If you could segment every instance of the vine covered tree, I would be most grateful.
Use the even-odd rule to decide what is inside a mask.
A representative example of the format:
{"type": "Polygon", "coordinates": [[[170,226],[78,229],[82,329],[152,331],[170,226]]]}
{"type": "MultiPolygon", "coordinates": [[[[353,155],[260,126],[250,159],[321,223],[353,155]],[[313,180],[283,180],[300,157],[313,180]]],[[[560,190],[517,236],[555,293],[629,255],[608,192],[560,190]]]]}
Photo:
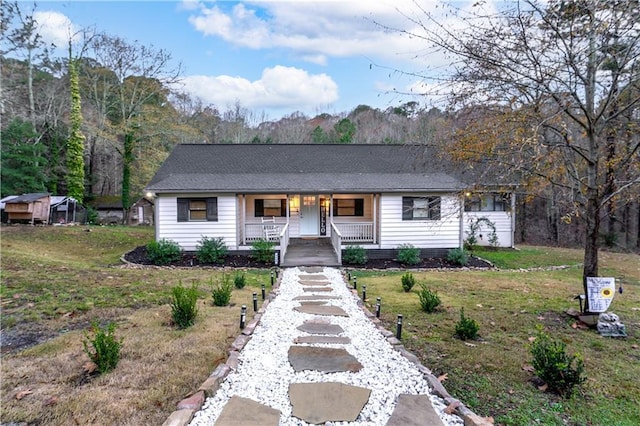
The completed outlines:
{"type": "MultiPolygon", "coordinates": [[[[614,202],[620,205],[638,200],[640,193],[640,138],[637,130],[640,90],[640,8],[638,0],[552,0],[545,2],[525,0],[506,4],[503,10],[482,9],[488,4],[479,1],[473,8],[462,10],[448,5],[448,18],[457,17],[462,25],[456,25],[414,3],[418,9],[415,14],[404,13],[417,29],[407,34],[422,39],[456,61],[444,87],[452,108],[464,117],[450,148],[453,156],[465,161],[479,162],[501,174],[527,180],[538,188],[553,186],[562,190],[566,201],[564,215],[565,220],[582,220],[584,227],[584,255],[583,286],[587,295],[586,278],[598,275],[598,255],[600,244],[600,221],[614,202]]],[[[589,311],[588,299],[584,310],[589,311]]]]}
{"type": "Polygon", "coordinates": [[[71,99],[70,122],[70,132],[67,144],[66,156],[67,164],[67,192],[68,196],[75,198],[79,203],[83,203],[84,197],[84,145],[85,137],[81,130],[82,120],[79,81],[76,59],[72,58],[70,48],[69,68],[70,90],[71,99]]]}

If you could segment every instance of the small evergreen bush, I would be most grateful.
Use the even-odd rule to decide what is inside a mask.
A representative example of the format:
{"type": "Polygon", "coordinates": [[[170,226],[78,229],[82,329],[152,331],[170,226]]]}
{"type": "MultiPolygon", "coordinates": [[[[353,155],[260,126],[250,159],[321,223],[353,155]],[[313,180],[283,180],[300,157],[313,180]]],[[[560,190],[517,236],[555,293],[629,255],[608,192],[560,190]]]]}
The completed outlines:
{"type": "Polygon", "coordinates": [[[97,371],[101,374],[108,372],[116,367],[120,359],[120,352],[122,344],[122,339],[116,339],[115,334],[116,324],[111,322],[104,328],[94,321],[91,326],[90,332],[93,334],[85,333],[85,339],[83,342],[84,351],[97,366],[97,371]]]}
{"type": "Polygon", "coordinates": [[[244,288],[246,284],[246,278],[244,273],[236,273],[234,276],[234,284],[235,288],[240,289],[244,288]]]}
{"type": "Polygon", "coordinates": [[[403,244],[398,247],[398,261],[403,264],[408,265],[418,265],[421,261],[420,253],[420,249],[410,244],[403,244]]]}
{"type": "Polygon", "coordinates": [[[420,285],[421,289],[418,293],[419,298],[421,307],[423,311],[429,313],[433,313],[436,309],[441,303],[440,299],[436,292],[431,290],[426,284],[422,283],[420,285]]]}
{"type": "Polygon", "coordinates": [[[227,253],[227,248],[222,237],[212,238],[203,236],[198,244],[196,255],[199,262],[211,264],[222,264],[227,253]]]}
{"type": "Polygon", "coordinates": [[[461,248],[456,248],[448,251],[447,260],[455,264],[462,266],[466,266],[468,263],[468,256],[465,250],[461,248]]]}
{"type": "Polygon", "coordinates": [[[171,240],[162,239],[158,241],[154,241],[146,245],[148,259],[155,265],[167,265],[182,258],[182,251],[179,245],[171,240]]]}
{"type": "Polygon", "coordinates": [[[173,322],[179,329],[183,329],[193,325],[198,312],[197,306],[198,292],[197,285],[194,283],[191,288],[186,288],[181,285],[172,288],[173,299],[171,305],[173,322]]]}
{"type": "Polygon", "coordinates": [[[401,281],[402,287],[405,292],[409,292],[414,286],[416,282],[415,278],[412,273],[408,272],[405,272],[401,277],[401,281]]]}
{"type": "Polygon", "coordinates": [[[346,247],[342,259],[344,263],[354,265],[364,265],[367,261],[367,257],[365,249],[363,247],[356,245],[351,245],[346,247]]]}
{"type": "Polygon", "coordinates": [[[456,335],[463,340],[471,340],[476,339],[479,330],[479,326],[477,322],[473,319],[465,317],[464,313],[464,309],[461,309],[460,316],[460,320],[456,323],[455,328],[456,335]]]}
{"type": "Polygon", "coordinates": [[[575,387],[582,384],[587,378],[583,375],[584,369],[584,363],[580,354],[574,354],[570,356],[566,353],[566,345],[563,341],[552,339],[548,334],[543,331],[542,327],[538,327],[536,338],[530,345],[530,352],[533,357],[533,367],[536,375],[547,384],[549,390],[563,396],[571,396],[575,387]]]}
{"type": "Polygon", "coordinates": [[[212,294],[213,304],[216,306],[226,306],[230,303],[233,287],[230,278],[225,274],[223,274],[216,284],[212,284],[212,294]]]}
{"type": "Polygon", "coordinates": [[[274,262],[274,257],[275,253],[274,244],[271,242],[263,239],[259,239],[252,244],[251,251],[251,257],[260,262],[266,264],[270,264],[274,262]]]}

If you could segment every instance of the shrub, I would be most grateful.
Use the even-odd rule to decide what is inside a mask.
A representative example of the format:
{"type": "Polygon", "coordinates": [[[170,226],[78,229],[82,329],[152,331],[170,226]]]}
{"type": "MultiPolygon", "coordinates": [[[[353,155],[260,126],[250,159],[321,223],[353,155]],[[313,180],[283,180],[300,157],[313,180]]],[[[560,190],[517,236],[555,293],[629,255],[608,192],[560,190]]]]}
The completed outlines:
{"type": "Polygon", "coordinates": [[[259,239],[252,244],[251,251],[251,257],[258,261],[266,264],[270,264],[274,262],[274,256],[275,252],[273,243],[263,239],[259,239]]]}
{"type": "Polygon", "coordinates": [[[424,312],[431,313],[435,311],[437,307],[442,303],[436,292],[427,287],[427,285],[423,283],[420,284],[421,289],[418,293],[419,298],[421,307],[424,312]]]}
{"type": "Polygon", "coordinates": [[[405,292],[407,292],[411,291],[411,290],[415,284],[416,280],[412,273],[408,272],[401,276],[401,281],[402,287],[405,292]]]}
{"type": "Polygon", "coordinates": [[[179,329],[183,329],[193,325],[198,312],[197,306],[198,292],[197,285],[194,283],[191,288],[185,288],[180,285],[172,288],[173,299],[171,305],[173,322],[179,329]]]}
{"type": "Polygon", "coordinates": [[[542,327],[538,327],[536,338],[530,345],[530,351],[533,357],[533,367],[536,375],[547,384],[549,390],[563,396],[569,396],[574,392],[574,387],[583,383],[587,378],[583,375],[584,367],[584,363],[582,357],[577,353],[570,356],[565,352],[566,345],[563,341],[552,339],[548,334],[543,331],[542,327]]]}
{"type": "Polygon", "coordinates": [[[464,266],[468,265],[468,256],[465,250],[461,248],[456,248],[448,251],[447,260],[457,265],[464,266]]]}
{"type": "Polygon", "coordinates": [[[420,253],[420,249],[410,244],[403,244],[398,247],[398,261],[403,264],[410,265],[415,265],[420,263],[421,261],[420,253]]]}
{"type": "Polygon", "coordinates": [[[365,249],[363,247],[356,245],[352,245],[345,248],[344,254],[342,258],[343,262],[347,264],[358,265],[364,265],[367,261],[367,257],[365,249]]]}
{"type": "Polygon", "coordinates": [[[246,278],[244,273],[236,273],[234,277],[234,284],[235,288],[240,289],[244,288],[246,284],[246,278]]]}
{"type": "Polygon", "coordinates": [[[227,248],[222,237],[214,238],[210,238],[203,236],[198,245],[196,254],[198,261],[202,263],[219,264],[223,263],[227,252],[227,248]]]}
{"type": "Polygon", "coordinates": [[[148,259],[155,265],[167,265],[180,259],[182,255],[182,251],[179,245],[171,240],[161,239],[162,240],[150,242],[146,247],[148,259]]]}
{"type": "Polygon", "coordinates": [[[460,316],[460,320],[456,323],[455,328],[456,335],[463,340],[472,340],[476,338],[479,330],[479,326],[477,322],[473,319],[465,317],[464,313],[464,309],[461,309],[460,316]]]}
{"type": "Polygon", "coordinates": [[[227,306],[231,300],[232,290],[233,289],[231,281],[227,275],[223,274],[216,284],[212,284],[212,294],[213,304],[216,306],[227,306]]]}
{"type": "Polygon", "coordinates": [[[83,342],[84,351],[97,366],[97,370],[100,374],[108,372],[116,367],[120,359],[120,352],[122,344],[122,339],[117,340],[114,334],[116,328],[116,324],[111,322],[104,328],[100,326],[97,322],[92,322],[91,328],[92,336],[85,332],[85,339],[83,342]]]}

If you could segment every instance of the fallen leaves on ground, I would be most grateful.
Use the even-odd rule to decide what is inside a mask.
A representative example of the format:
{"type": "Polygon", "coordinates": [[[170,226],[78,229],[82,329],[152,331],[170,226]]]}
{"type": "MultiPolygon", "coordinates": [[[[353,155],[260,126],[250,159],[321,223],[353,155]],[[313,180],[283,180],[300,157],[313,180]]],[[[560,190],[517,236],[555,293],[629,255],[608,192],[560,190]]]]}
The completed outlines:
{"type": "Polygon", "coordinates": [[[548,385],[546,384],[542,384],[544,385],[538,386],[538,389],[542,392],[546,392],[548,388],[548,385]]]}
{"type": "Polygon", "coordinates": [[[27,389],[17,393],[15,397],[18,400],[20,400],[27,396],[34,393],[33,392],[31,389],[27,389]]]}
{"type": "Polygon", "coordinates": [[[458,401],[455,401],[451,403],[444,409],[444,412],[447,414],[454,414],[455,410],[462,404],[458,401]]]}
{"type": "Polygon", "coordinates": [[[438,376],[437,380],[442,383],[444,381],[448,378],[448,373],[445,373],[443,374],[439,376],[438,376]]]}
{"type": "Polygon", "coordinates": [[[528,365],[526,364],[522,366],[522,370],[529,372],[534,373],[535,371],[534,367],[532,365],[528,365]]]}

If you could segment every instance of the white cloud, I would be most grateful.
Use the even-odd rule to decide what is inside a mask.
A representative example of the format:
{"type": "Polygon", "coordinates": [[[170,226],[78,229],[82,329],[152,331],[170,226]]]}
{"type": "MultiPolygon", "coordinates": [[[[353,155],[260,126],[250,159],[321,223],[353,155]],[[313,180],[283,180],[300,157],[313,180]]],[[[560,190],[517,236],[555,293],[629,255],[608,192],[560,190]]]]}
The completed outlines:
{"type": "Polygon", "coordinates": [[[338,87],[331,77],[324,74],[310,75],[307,71],[292,67],[276,66],[264,69],[259,80],[253,81],[244,78],[224,75],[216,76],[207,76],[199,75],[189,76],[183,79],[184,90],[200,98],[205,102],[221,106],[231,105],[238,101],[244,107],[252,109],[311,109],[328,105],[338,100],[338,87]]]}
{"type": "MultiPolygon", "coordinates": [[[[215,4],[209,6],[201,3],[197,13],[191,14],[189,21],[196,30],[208,36],[218,37],[239,47],[254,49],[285,48],[301,59],[318,64],[327,64],[327,58],[360,56],[394,61],[412,59],[425,48],[425,42],[418,37],[411,38],[396,31],[386,31],[377,22],[391,28],[405,30],[421,34],[420,26],[403,16],[398,10],[416,7],[412,0],[386,0],[366,1],[362,0],[336,1],[258,1],[236,4],[231,9],[215,4]]],[[[429,11],[435,8],[436,2],[427,2],[424,7],[429,11]]]]}
{"type": "Polygon", "coordinates": [[[47,44],[53,43],[59,48],[64,49],[68,46],[69,40],[72,37],[77,36],[77,31],[78,31],[69,18],[65,15],[59,12],[53,11],[35,11],[33,16],[38,26],[38,31],[39,33],[47,44]]]}

